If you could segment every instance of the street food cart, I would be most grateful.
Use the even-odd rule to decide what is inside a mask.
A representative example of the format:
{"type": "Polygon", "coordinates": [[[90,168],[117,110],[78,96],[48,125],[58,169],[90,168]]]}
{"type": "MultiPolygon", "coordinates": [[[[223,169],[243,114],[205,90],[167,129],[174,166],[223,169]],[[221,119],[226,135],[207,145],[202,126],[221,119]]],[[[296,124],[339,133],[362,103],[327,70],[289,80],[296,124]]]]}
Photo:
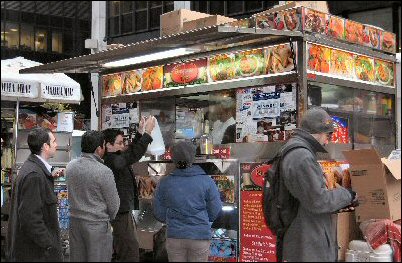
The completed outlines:
{"type": "Polygon", "coordinates": [[[216,26],[208,27],[139,42],[86,56],[57,62],[26,70],[23,72],[84,72],[99,73],[99,88],[100,128],[123,128],[129,140],[135,131],[141,116],[153,115],[157,118],[166,148],[165,154],[146,158],[134,166],[139,186],[142,209],[136,213],[142,248],[155,250],[153,236],[163,226],[152,217],[152,193],[160,177],[168,174],[174,168],[170,160],[170,147],[176,140],[191,139],[199,147],[196,161],[214,180],[219,188],[224,206],[221,215],[213,224],[213,236],[210,253],[210,261],[275,261],[275,238],[264,223],[261,204],[263,176],[269,167],[263,163],[272,158],[298,125],[303,114],[310,107],[319,106],[325,108],[334,120],[336,130],[327,148],[328,154],[319,155],[324,172],[336,167],[342,173],[348,166],[341,151],[374,147],[382,155],[388,155],[396,146],[396,117],[395,60],[396,44],[395,35],[381,29],[302,7],[298,7],[273,13],[260,13],[250,18],[216,26]],[[234,119],[235,125],[224,125],[229,117],[234,119]],[[232,133],[223,144],[227,132],[232,133]],[[222,134],[216,136],[218,129],[222,134]]]}

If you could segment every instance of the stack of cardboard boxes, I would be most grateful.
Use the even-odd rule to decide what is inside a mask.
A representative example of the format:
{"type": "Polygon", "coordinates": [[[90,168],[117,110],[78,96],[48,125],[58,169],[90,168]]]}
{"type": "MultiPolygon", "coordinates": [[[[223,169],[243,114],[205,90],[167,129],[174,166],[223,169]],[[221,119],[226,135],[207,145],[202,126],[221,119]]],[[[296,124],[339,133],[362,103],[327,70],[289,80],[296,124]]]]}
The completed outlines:
{"type": "Polygon", "coordinates": [[[184,9],[180,9],[163,14],[160,18],[160,28],[161,36],[169,35],[192,30],[195,29],[227,23],[237,21],[236,19],[218,15],[211,15],[194,11],[184,9]]]}
{"type": "Polygon", "coordinates": [[[350,165],[350,170],[352,186],[353,190],[358,194],[359,204],[354,213],[344,213],[338,214],[338,235],[339,259],[344,260],[346,250],[350,241],[360,238],[358,224],[364,221],[372,219],[389,219],[393,221],[400,221],[401,217],[401,160],[389,160],[386,158],[380,158],[376,150],[372,149],[344,151],[343,153],[350,165]]]}

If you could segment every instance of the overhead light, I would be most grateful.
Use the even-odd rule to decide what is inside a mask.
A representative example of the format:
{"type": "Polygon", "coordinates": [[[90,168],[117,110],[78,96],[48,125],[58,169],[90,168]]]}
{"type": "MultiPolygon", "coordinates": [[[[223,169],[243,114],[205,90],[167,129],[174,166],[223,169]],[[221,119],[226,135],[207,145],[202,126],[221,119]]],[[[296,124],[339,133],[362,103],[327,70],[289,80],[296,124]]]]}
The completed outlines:
{"type": "Polygon", "coordinates": [[[222,209],[224,211],[233,211],[234,209],[234,207],[232,206],[223,206],[222,209]]]}
{"type": "Polygon", "coordinates": [[[140,63],[153,61],[161,59],[170,58],[178,56],[180,56],[197,52],[200,50],[195,49],[181,48],[177,48],[179,49],[174,49],[166,51],[159,52],[146,55],[129,58],[115,61],[106,63],[103,65],[106,67],[120,67],[129,65],[140,64],[140,63]]]}
{"type": "Polygon", "coordinates": [[[17,32],[18,30],[19,29],[13,28],[11,28],[10,31],[17,32]]]}

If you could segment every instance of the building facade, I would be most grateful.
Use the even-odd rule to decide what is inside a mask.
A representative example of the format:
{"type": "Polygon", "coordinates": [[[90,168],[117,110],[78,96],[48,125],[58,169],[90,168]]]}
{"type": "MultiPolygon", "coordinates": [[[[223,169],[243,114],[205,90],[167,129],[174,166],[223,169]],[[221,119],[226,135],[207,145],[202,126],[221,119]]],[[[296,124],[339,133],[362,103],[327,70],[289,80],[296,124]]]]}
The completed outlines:
{"type": "MultiPolygon", "coordinates": [[[[43,63],[48,63],[86,54],[90,54],[90,50],[86,49],[84,45],[85,39],[90,38],[91,30],[91,18],[92,8],[91,1],[1,1],[1,59],[8,59],[21,56],[27,59],[43,63]]],[[[80,83],[85,101],[78,106],[74,105],[72,108],[85,115],[85,118],[90,118],[90,111],[87,105],[89,105],[91,84],[88,75],[80,74],[70,74],[68,75],[80,83]]]]}

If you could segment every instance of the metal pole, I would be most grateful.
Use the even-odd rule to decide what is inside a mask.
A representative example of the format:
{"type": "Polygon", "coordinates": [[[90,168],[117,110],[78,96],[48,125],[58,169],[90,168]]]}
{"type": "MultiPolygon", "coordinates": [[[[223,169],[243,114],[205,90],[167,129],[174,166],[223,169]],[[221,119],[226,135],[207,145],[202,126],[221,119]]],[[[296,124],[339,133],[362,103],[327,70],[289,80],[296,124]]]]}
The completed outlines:
{"type": "Polygon", "coordinates": [[[19,107],[20,103],[18,98],[17,97],[16,108],[16,112],[15,122],[14,131],[14,165],[16,171],[17,155],[17,148],[18,132],[19,114],[19,107]]]}

